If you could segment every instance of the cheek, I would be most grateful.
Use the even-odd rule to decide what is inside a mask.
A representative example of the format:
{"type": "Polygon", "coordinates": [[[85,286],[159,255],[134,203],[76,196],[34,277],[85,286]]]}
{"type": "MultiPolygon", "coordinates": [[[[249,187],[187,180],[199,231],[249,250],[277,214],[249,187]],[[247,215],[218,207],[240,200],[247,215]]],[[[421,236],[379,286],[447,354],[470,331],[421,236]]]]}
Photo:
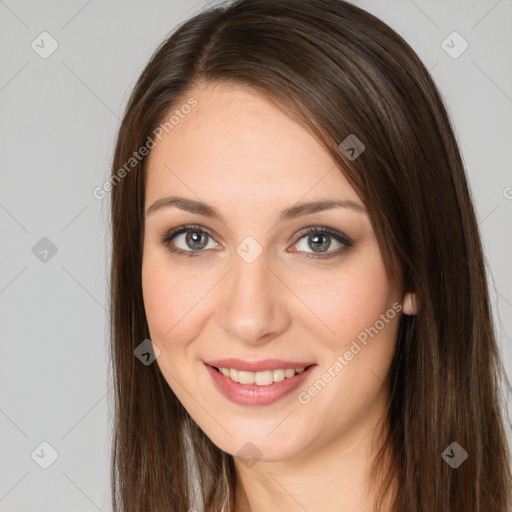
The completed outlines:
{"type": "Polygon", "coordinates": [[[305,292],[306,300],[320,319],[329,329],[328,339],[333,341],[338,350],[368,328],[374,325],[377,320],[391,308],[393,300],[392,290],[386,274],[384,264],[377,251],[366,251],[365,258],[359,257],[343,267],[340,271],[333,272],[327,277],[317,282],[316,286],[305,292]]]}
{"type": "Polygon", "coordinates": [[[189,371],[188,364],[190,356],[189,351],[192,341],[196,339],[201,329],[201,322],[198,317],[201,309],[199,299],[205,292],[198,279],[188,273],[176,271],[177,265],[171,266],[165,254],[156,250],[147,250],[143,257],[142,272],[142,282],[144,306],[150,334],[150,338],[160,350],[156,363],[165,379],[180,401],[187,408],[195,406],[190,401],[190,393],[195,394],[199,393],[189,371]]]}
{"type": "Polygon", "coordinates": [[[155,257],[151,251],[145,251],[143,256],[142,273],[142,283],[144,307],[151,335],[151,339],[156,342],[160,341],[165,337],[165,333],[174,325],[175,319],[169,315],[174,309],[172,289],[167,270],[160,260],[155,257]]]}
{"type": "Polygon", "coordinates": [[[197,336],[201,329],[201,313],[205,307],[203,303],[208,301],[205,295],[210,287],[193,272],[175,264],[171,265],[164,251],[149,248],[144,251],[142,267],[142,283],[144,307],[152,340],[162,348],[167,349],[171,348],[176,349],[180,347],[180,340],[184,340],[183,345],[197,336]]]}
{"type": "MultiPolygon", "coordinates": [[[[326,350],[322,359],[322,367],[317,376],[317,380],[299,396],[299,402],[306,405],[313,401],[316,405],[310,409],[306,408],[310,414],[318,413],[319,418],[332,415],[332,411],[341,411],[332,424],[337,428],[362,414],[373,401],[379,392],[387,374],[395,351],[397,330],[400,316],[400,309],[386,273],[384,264],[378,251],[369,252],[347,267],[325,288],[325,295],[317,298],[317,307],[324,315],[322,319],[335,333],[323,338],[322,344],[326,350]]],[[[321,424],[315,424],[315,418],[310,418],[317,428],[321,428],[321,424]]]]}

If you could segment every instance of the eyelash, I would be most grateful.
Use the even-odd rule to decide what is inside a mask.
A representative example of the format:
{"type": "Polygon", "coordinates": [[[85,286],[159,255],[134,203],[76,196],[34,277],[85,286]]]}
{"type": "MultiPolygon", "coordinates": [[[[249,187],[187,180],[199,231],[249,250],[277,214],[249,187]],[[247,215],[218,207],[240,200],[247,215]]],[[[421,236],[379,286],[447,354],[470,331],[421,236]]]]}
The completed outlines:
{"type": "MultiPolygon", "coordinates": [[[[324,226],[318,226],[314,227],[308,227],[301,231],[294,245],[307,235],[313,234],[325,234],[332,237],[346,247],[331,252],[314,254],[308,252],[306,257],[317,259],[327,258],[339,255],[347,249],[353,246],[353,241],[343,233],[324,226]]],[[[196,232],[206,234],[214,240],[213,233],[208,229],[198,225],[185,225],[170,230],[163,235],[162,241],[170,252],[181,256],[192,257],[200,256],[203,250],[193,251],[185,251],[171,247],[171,243],[174,238],[180,234],[190,232],[196,232]]]]}

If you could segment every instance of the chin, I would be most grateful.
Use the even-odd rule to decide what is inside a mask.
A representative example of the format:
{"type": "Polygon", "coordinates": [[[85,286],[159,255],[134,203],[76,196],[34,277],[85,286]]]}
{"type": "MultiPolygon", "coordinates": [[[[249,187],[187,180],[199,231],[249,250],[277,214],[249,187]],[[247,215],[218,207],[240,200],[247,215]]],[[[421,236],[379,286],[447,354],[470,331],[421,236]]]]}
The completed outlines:
{"type": "Polygon", "coordinates": [[[256,462],[276,462],[294,458],[304,451],[306,445],[303,439],[300,443],[294,436],[290,436],[289,431],[281,435],[274,434],[268,435],[269,429],[263,427],[261,432],[253,432],[248,435],[247,430],[241,429],[240,432],[230,431],[233,435],[233,438],[222,432],[220,440],[207,434],[210,439],[218,448],[227,453],[242,460],[246,459],[248,467],[256,462]]]}

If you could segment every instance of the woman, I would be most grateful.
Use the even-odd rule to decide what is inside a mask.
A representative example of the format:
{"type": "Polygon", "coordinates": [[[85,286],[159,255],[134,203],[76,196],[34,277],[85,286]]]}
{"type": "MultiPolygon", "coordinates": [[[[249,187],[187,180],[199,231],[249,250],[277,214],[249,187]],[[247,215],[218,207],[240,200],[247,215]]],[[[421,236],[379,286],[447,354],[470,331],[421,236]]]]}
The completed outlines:
{"type": "Polygon", "coordinates": [[[426,69],[408,44],[388,26],[359,8],[339,0],[240,0],[203,12],[183,24],[159,47],[136,84],[121,124],[112,169],[112,355],[116,394],[112,474],[114,511],[276,511],[280,510],[505,512],[510,506],[511,475],[497,376],[504,377],[492,323],[482,247],[461,157],[443,101],[426,69]]]}

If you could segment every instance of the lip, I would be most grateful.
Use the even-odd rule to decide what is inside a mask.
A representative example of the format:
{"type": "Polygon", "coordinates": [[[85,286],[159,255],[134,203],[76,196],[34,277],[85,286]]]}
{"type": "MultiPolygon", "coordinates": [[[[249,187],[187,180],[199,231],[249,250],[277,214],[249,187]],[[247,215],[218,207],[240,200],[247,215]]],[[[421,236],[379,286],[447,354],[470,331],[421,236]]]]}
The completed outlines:
{"type": "Polygon", "coordinates": [[[204,361],[205,364],[218,368],[229,368],[236,369],[240,371],[249,371],[254,372],[278,369],[296,369],[302,367],[306,367],[315,364],[314,362],[297,362],[285,361],[277,359],[269,359],[251,362],[235,358],[228,358],[226,359],[222,359],[210,361],[204,361]]]}
{"type": "MultiPolygon", "coordinates": [[[[233,402],[240,405],[251,406],[260,406],[273,404],[288,395],[305,381],[317,366],[316,364],[310,365],[305,371],[290,378],[286,378],[282,381],[273,383],[267,386],[262,386],[236,383],[216,370],[208,363],[204,363],[205,367],[211,376],[216,388],[227,398],[233,402]]],[[[258,362],[261,364],[268,364],[268,361],[258,362]]],[[[288,366],[288,368],[295,368],[300,366],[288,366]]],[[[219,366],[222,367],[233,368],[233,366],[219,366]]],[[[273,368],[284,368],[278,365],[273,368]]],[[[259,371],[257,370],[242,370],[243,371],[259,371]]]]}

